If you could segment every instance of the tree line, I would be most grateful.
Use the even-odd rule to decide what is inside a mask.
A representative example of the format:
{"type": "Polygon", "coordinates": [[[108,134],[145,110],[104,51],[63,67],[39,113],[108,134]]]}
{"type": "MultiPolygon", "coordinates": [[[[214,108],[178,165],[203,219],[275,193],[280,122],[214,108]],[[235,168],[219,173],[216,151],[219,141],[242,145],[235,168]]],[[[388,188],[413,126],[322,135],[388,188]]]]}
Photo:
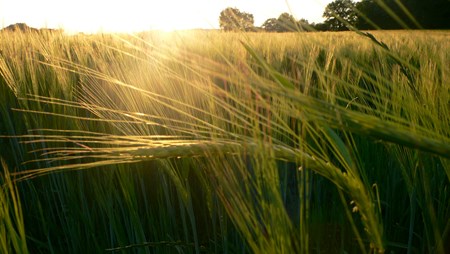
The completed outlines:
{"type": "Polygon", "coordinates": [[[350,0],[336,0],[327,5],[323,13],[325,21],[321,23],[310,23],[305,19],[296,20],[290,13],[283,13],[277,18],[269,18],[259,27],[254,27],[254,18],[253,14],[243,12],[236,8],[227,8],[220,13],[219,20],[221,29],[227,31],[256,31],[279,32],[302,31],[343,31],[353,29],[365,30],[380,29],[450,29],[450,0],[442,0],[364,0],[357,2],[350,0]]]}
{"type": "Polygon", "coordinates": [[[44,28],[38,29],[31,27],[24,23],[14,23],[16,24],[12,24],[2,29],[0,29],[0,32],[8,31],[11,32],[15,32],[19,31],[22,32],[41,33],[63,33],[63,30],[61,29],[56,29],[44,28]]]}

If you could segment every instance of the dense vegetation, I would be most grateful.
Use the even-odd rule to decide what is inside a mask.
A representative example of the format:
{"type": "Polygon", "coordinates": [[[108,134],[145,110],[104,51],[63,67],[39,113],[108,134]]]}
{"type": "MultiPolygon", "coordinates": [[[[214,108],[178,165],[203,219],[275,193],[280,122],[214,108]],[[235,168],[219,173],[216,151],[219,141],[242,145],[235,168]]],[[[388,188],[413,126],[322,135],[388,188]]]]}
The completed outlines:
{"type": "Polygon", "coordinates": [[[97,253],[118,251],[129,253],[366,253],[373,252],[443,253],[450,248],[450,191],[450,128],[449,95],[450,73],[449,32],[405,32],[345,33],[298,33],[282,34],[199,32],[173,33],[148,33],[137,36],[101,35],[66,36],[61,34],[0,33],[0,156],[2,160],[0,199],[0,248],[2,253],[97,253]]]}
{"type": "Polygon", "coordinates": [[[326,6],[323,12],[324,22],[320,23],[311,23],[305,19],[296,20],[295,17],[288,13],[283,13],[277,18],[269,18],[260,27],[254,27],[253,14],[242,12],[235,8],[228,8],[221,12],[219,17],[221,29],[226,30],[280,32],[307,31],[342,31],[358,29],[360,30],[387,29],[450,29],[450,1],[446,0],[431,0],[427,1],[419,0],[363,0],[359,1],[349,0],[335,0],[326,6]]]}

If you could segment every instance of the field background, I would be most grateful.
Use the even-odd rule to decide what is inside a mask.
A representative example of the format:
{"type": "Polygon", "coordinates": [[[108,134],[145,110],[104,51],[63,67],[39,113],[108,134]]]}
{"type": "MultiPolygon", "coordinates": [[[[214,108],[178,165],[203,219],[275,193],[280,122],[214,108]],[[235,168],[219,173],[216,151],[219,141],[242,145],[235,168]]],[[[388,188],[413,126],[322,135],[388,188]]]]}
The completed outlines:
{"type": "Polygon", "coordinates": [[[351,32],[322,32],[277,34],[259,33],[196,32],[146,33],[135,35],[76,35],[0,32],[0,156],[2,160],[0,199],[0,253],[101,253],[106,252],[147,253],[446,253],[450,239],[450,127],[449,97],[450,71],[450,33],[446,31],[389,31],[366,34],[351,32]]]}

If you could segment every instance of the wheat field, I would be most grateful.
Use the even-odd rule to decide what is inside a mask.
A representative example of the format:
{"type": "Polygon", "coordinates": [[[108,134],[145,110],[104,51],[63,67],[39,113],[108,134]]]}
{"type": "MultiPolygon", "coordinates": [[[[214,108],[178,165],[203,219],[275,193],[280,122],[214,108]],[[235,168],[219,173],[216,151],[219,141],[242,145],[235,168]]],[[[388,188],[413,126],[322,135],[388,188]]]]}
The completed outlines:
{"type": "Polygon", "coordinates": [[[447,253],[450,240],[450,127],[449,89],[450,79],[450,33],[446,31],[320,32],[279,34],[261,33],[225,33],[217,31],[192,31],[188,32],[150,32],[133,35],[108,34],[88,35],[41,34],[0,32],[0,155],[2,163],[0,198],[0,248],[2,253],[383,253],[447,253]]]}

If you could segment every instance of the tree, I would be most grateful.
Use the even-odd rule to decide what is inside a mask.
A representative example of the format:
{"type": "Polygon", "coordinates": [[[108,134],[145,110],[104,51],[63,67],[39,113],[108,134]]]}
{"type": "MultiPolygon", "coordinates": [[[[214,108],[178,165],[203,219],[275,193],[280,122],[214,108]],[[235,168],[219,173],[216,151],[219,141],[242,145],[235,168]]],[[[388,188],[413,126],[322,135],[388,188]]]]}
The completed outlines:
{"type": "Polygon", "coordinates": [[[298,30],[297,23],[296,19],[290,14],[285,12],[286,13],[282,13],[278,18],[278,21],[283,32],[289,32],[296,31],[298,30]]]}
{"type": "Polygon", "coordinates": [[[300,21],[296,21],[296,20],[291,14],[287,13],[282,13],[277,19],[273,18],[268,19],[263,23],[262,27],[265,31],[270,32],[287,32],[298,31],[299,27],[300,21]]]}
{"type": "Polygon", "coordinates": [[[8,26],[1,30],[8,31],[9,31],[16,32],[14,31],[27,32],[38,32],[38,29],[31,27],[24,23],[16,23],[8,26]]]}
{"type": "Polygon", "coordinates": [[[314,27],[312,27],[312,23],[311,25],[308,20],[302,18],[298,22],[297,20],[297,25],[301,32],[302,31],[312,31],[310,30],[314,27]]]}
{"type": "Polygon", "coordinates": [[[270,32],[280,32],[280,27],[276,18],[269,18],[263,23],[262,27],[265,31],[270,32]]]}
{"type": "MultiPolygon", "coordinates": [[[[358,12],[358,20],[357,25],[358,29],[391,29],[399,29],[408,27],[412,24],[407,24],[409,20],[407,16],[405,16],[403,11],[400,10],[398,4],[393,1],[389,0],[383,1],[383,5],[379,5],[379,4],[372,0],[363,0],[355,5],[358,12]],[[397,20],[390,15],[392,14],[398,17],[397,20]],[[399,23],[398,20],[399,20],[404,24],[399,23]]],[[[402,4],[406,1],[403,0],[402,4]]]]}
{"type": "MultiPolygon", "coordinates": [[[[362,30],[377,29],[381,24],[375,20],[373,19],[375,18],[382,15],[381,10],[378,5],[377,5],[371,0],[363,0],[357,3],[356,4],[356,8],[358,11],[357,28],[362,30]]],[[[382,16],[383,20],[387,18],[382,16]]]]}
{"type": "Polygon", "coordinates": [[[355,4],[358,11],[358,21],[357,25],[358,29],[372,29],[376,28],[387,29],[421,28],[430,29],[450,29],[450,23],[450,1],[446,0],[430,0],[426,1],[420,0],[384,0],[381,2],[377,0],[363,0],[355,4]]]}
{"type": "Polygon", "coordinates": [[[227,7],[229,8],[224,9],[220,14],[219,20],[221,29],[222,29],[226,31],[250,31],[254,29],[254,19],[253,15],[245,12],[241,12],[239,9],[235,8],[227,7]]]}
{"type": "Polygon", "coordinates": [[[312,22],[311,27],[317,31],[327,31],[329,30],[329,26],[327,24],[323,23],[313,23],[312,22]]]}
{"type": "Polygon", "coordinates": [[[350,0],[336,0],[327,5],[323,14],[326,19],[324,23],[328,25],[329,29],[335,31],[339,31],[348,30],[348,25],[354,26],[357,21],[357,16],[355,10],[355,3],[350,0]]]}

